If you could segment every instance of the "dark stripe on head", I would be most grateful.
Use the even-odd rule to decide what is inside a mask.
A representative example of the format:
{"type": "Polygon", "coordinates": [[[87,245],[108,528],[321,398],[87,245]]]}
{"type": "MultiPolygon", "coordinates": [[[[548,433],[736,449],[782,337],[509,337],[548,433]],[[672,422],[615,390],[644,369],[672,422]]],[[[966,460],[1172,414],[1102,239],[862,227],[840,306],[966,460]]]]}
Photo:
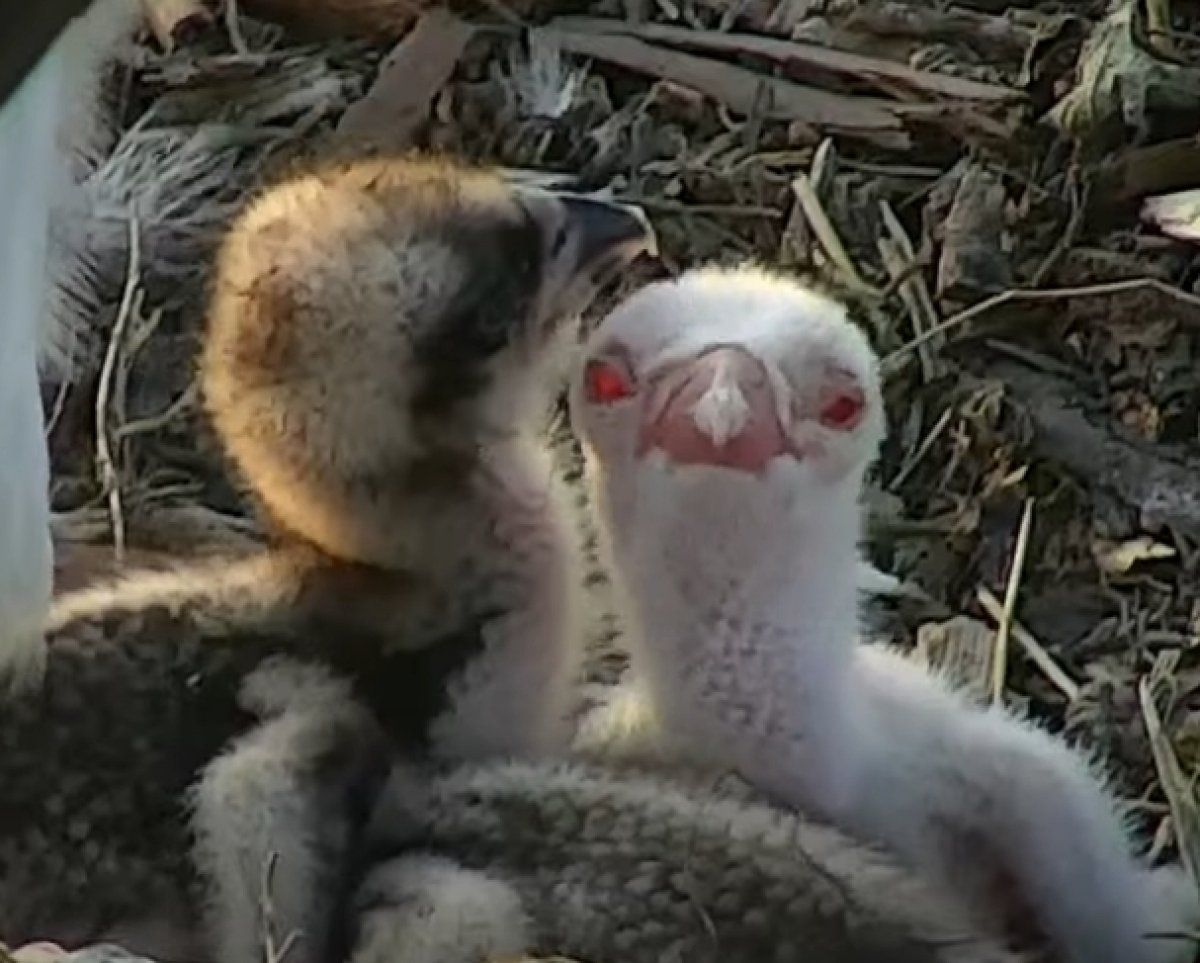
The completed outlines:
{"type": "Polygon", "coordinates": [[[447,303],[440,323],[429,325],[413,345],[424,374],[424,384],[414,400],[416,410],[424,413],[435,414],[483,391],[488,385],[485,363],[513,341],[530,319],[542,281],[544,258],[542,233],[532,217],[521,208],[511,218],[497,212],[496,218],[481,221],[477,211],[446,223],[442,231],[443,240],[458,257],[469,280],[447,303]]]}

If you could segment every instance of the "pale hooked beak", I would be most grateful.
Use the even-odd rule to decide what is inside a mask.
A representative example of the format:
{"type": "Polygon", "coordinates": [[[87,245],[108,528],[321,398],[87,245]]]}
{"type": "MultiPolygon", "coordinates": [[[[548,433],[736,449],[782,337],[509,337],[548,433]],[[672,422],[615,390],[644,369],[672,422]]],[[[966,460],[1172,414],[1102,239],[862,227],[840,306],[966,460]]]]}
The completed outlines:
{"type": "Polygon", "coordinates": [[[655,387],[650,403],[646,406],[639,432],[639,455],[658,449],[674,464],[719,466],[758,474],[776,457],[790,453],[788,439],[778,417],[773,393],[764,364],[743,349],[731,346],[712,349],[669,370],[655,387]]]}

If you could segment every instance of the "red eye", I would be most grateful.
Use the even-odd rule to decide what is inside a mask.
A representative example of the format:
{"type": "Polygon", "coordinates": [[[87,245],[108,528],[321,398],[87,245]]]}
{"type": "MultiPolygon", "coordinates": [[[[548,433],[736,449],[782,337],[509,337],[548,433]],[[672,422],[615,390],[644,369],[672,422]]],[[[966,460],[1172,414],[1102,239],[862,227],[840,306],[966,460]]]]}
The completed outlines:
{"type": "Polygon", "coordinates": [[[846,431],[853,429],[861,420],[865,406],[865,399],[861,391],[856,388],[837,392],[832,398],[825,402],[820,412],[820,423],[828,428],[846,431]]]}
{"type": "Polygon", "coordinates": [[[585,389],[588,402],[595,404],[611,404],[629,397],[634,393],[631,380],[621,367],[609,361],[589,361],[585,370],[585,389]]]}

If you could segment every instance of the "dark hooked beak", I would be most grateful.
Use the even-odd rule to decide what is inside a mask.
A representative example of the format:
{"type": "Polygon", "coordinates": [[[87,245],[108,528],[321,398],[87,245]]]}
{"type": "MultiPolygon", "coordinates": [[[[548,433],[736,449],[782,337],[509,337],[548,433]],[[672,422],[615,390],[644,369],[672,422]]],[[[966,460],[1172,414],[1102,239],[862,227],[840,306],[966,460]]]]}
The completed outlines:
{"type": "Polygon", "coordinates": [[[638,208],[609,201],[575,195],[557,194],[566,209],[566,224],[568,232],[575,235],[575,254],[578,273],[590,276],[595,281],[607,280],[608,273],[630,262],[641,253],[657,256],[657,239],[644,213],[638,208]]]}
{"type": "Polygon", "coordinates": [[[560,290],[575,289],[577,294],[589,287],[593,291],[642,253],[657,256],[657,238],[645,214],[637,207],[594,196],[589,196],[561,189],[549,189],[533,183],[525,177],[514,182],[514,188],[525,209],[541,228],[546,279],[551,288],[560,290]]]}

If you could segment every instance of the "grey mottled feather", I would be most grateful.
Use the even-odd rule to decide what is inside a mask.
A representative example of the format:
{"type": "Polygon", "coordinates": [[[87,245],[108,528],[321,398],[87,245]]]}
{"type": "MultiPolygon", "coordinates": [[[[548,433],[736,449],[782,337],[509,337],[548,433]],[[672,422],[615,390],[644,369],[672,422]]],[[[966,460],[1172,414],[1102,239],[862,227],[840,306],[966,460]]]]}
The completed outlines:
{"type": "MultiPolygon", "coordinates": [[[[246,734],[223,758],[224,773],[210,772],[200,793],[199,822],[223,832],[235,845],[207,846],[207,858],[221,861],[235,848],[245,893],[274,851],[295,876],[325,880],[324,903],[309,891],[274,921],[277,934],[299,932],[298,959],[351,959],[358,963],[465,963],[523,952],[559,953],[601,963],[728,960],[843,963],[1014,963],[1021,959],[978,934],[953,898],[936,891],[877,851],[833,830],[715,786],[682,786],[662,777],[565,762],[497,762],[454,766],[438,772],[405,761],[396,766],[374,802],[366,836],[359,844],[340,830],[347,798],[379,761],[360,750],[375,743],[370,722],[354,712],[347,688],[336,677],[282,659],[254,674],[252,688],[279,694],[266,723],[246,734]],[[340,869],[347,891],[328,883],[340,869]],[[318,685],[291,681],[305,675],[318,685]]],[[[243,952],[265,923],[258,918],[237,935],[243,952]]],[[[214,893],[229,918],[247,902],[214,893]]]]}
{"type": "Polygon", "coordinates": [[[400,744],[419,744],[423,727],[438,710],[445,681],[476,643],[470,630],[417,653],[385,653],[351,626],[338,626],[326,609],[300,606],[305,583],[300,569],[259,565],[265,558],[228,565],[224,582],[207,569],[129,583],[130,592],[96,593],[94,609],[77,600],[50,637],[45,685],[0,703],[0,938],[13,943],[52,933],[65,917],[92,933],[122,915],[139,911],[164,887],[191,886],[187,794],[202,770],[230,739],[256,721],[237,701],[244,678],[272,653],[319,654],[360,682],[359,693],[387,719],[400,744]]]}

